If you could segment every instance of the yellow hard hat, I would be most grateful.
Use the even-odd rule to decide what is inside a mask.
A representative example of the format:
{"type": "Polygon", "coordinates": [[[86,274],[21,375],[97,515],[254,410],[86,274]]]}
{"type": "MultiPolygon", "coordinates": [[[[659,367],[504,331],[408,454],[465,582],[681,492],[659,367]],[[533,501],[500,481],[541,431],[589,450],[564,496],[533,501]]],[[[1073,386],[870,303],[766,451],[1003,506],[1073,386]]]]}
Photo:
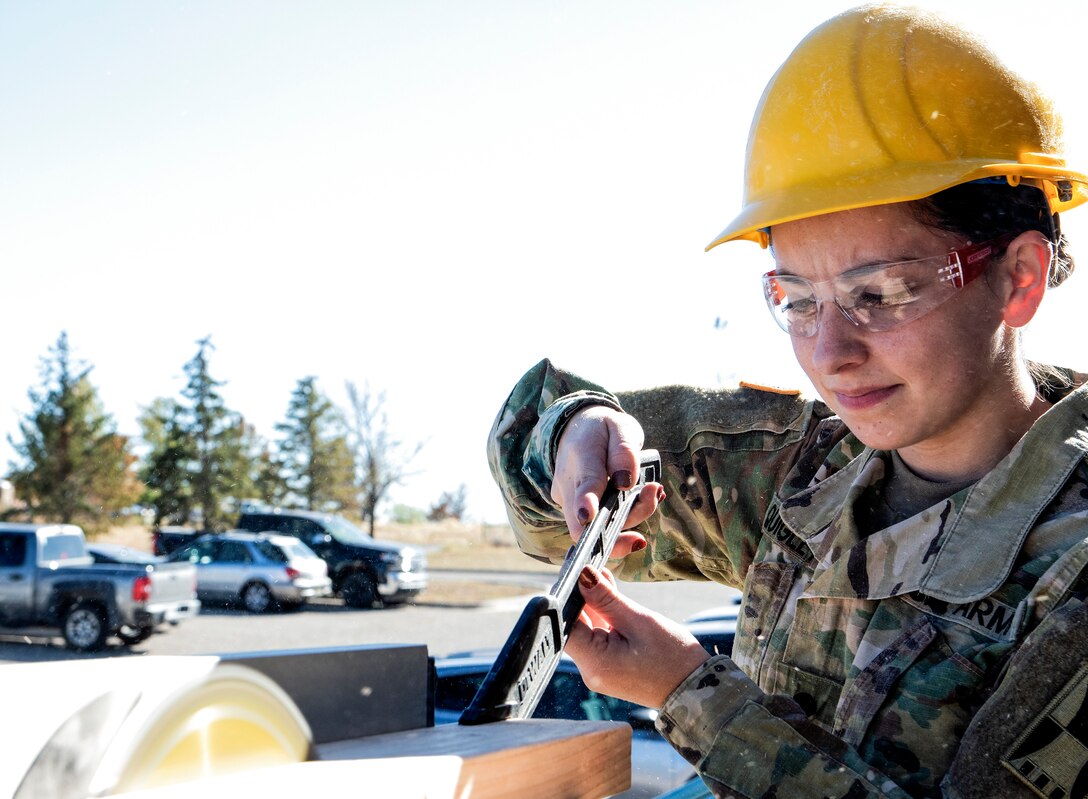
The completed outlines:
{"type": "Polygon", "coordinates": [[[1002,65],[985,46],[958,27],[927,11],[891,5],[869,5],[843,12],[815,29],[799,44],[769,82],[757,108],[748,139],[742,211],[705,249],[733,239],[750,239],[768,246],[771,225],[837,211],[922,198],[955,185],[986,178],[1036,185],[1046,193],[1053,212],[1064,211],[1088,200],[1088,175],[1070,170],[1063,159],[1061,119],[1039,90],[1002,65]]]}

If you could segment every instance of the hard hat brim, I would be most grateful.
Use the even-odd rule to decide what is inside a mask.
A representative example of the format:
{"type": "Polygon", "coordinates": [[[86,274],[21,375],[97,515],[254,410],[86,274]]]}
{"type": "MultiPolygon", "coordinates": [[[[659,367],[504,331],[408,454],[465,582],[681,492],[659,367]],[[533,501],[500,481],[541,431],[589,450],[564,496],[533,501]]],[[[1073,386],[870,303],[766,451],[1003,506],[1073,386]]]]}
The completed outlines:
{"type": "Polygon", "coordinates": [[[1034,164],[998,163],[977,159],[931,164],[912,164],[908,170],[901,164],[895,168],[842,176],[809,187],[798,186],[785,193],[778,193],[763,199],[747,199],[742,212],[705,247],[705,252],[729,240],[752,240],[766,248],[769,244],[768,228],[787,222],[851,209],[918,200],[956,185],[986,178],[1006,177],[1012,185],[1029,181],[1037,182],[1047,194],[1054,213],[1064,211],[1088,201],[1088,176],[1063,167],[1034,164]],[[1056,187],[1058,181],[1069,185],[1068,199],[1062,199],[1056,187]]]}

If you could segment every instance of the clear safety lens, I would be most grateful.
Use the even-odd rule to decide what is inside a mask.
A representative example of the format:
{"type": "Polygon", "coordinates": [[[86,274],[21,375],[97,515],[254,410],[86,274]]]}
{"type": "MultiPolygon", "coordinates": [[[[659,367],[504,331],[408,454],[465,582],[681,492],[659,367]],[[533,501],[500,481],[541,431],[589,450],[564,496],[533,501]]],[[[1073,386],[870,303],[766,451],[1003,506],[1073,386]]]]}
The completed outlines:
{"type": "Polygon", "coordinates": [[[816,333],[820,308],[830,300],[851,323],[869,332],[882,332],[924,316],[955,295],[959,289],[982,273],[991,259],[1007,245],[1010,235],[998,239],[929,258],[868,266],[848,271],[831,280],[814,283],[798,276],[771,272],[763,276],[764,293],[769,308],[779,326],[792,336],[811,337],[816,333]]]}

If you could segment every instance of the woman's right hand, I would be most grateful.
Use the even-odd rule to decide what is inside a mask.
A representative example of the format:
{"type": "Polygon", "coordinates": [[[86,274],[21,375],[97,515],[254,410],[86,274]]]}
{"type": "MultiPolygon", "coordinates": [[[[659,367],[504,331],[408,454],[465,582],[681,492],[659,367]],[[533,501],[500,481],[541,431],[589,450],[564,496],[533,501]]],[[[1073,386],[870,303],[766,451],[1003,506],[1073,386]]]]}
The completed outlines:
{"type": "MultiPolygon", "coordinates": [[[[642,449],[644,436],[641,426],[633,416],[605,406],[590,406],[576,413],[569,421],[558,443],[551,497],[561,508],[573,539],[577,541],[585,527],[597,514],[601,496],[610,478],[618,489],[628,489],[634,485],[639,467],[639,455],[642,449]]],[[[649,483],[642,490],[628,517],[627,526],[632,527],[650,517],[665,496],[663,487],[657,483],[649,483]]],[[[647,546],[643,536],[635,532],[625,532],[620,535],[613,550],[613,557],[622,557],[647,546]]]]}

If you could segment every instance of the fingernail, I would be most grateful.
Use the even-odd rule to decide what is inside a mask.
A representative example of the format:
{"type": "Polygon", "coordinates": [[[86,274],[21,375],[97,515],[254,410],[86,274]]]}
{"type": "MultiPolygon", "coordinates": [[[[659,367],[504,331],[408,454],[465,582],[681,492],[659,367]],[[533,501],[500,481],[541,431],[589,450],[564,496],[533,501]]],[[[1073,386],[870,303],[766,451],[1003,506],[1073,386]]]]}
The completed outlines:
{"type": "Polygon", "coordinates": [[[637,552],[642,550],[646,548],[647,544],[646,540],[639,540],[632,544],[631,548],[631,552],[637,552]]]}
{"type": "Polygon", "coordinates": [[[631,471],[625,470],[618,470],[613,474],[612,479],[614,484],[618,489],[625,490],[631,488],[633,484],[631,471]]]}
{"type": "Polygon", "coordinates": [[[599,579],[595,572],[589,567],[584,567],[579,576],[579,584],[584,588],[590,589],[597,585],[599,579]]]}
{"type": "Polygon", "coordinates": [[[657,502],[660,503],[664,502],[667,497],[665,490],[661,487],[659,487],[657,493],[657,502]]]}
{"type": "Polygon", "coordinates": [[[583,525],[587,524],[590,519],[590,515],[588,509],[583,507],[578,509],[577,514],[577,518],[579,522],[583,525]]]}

